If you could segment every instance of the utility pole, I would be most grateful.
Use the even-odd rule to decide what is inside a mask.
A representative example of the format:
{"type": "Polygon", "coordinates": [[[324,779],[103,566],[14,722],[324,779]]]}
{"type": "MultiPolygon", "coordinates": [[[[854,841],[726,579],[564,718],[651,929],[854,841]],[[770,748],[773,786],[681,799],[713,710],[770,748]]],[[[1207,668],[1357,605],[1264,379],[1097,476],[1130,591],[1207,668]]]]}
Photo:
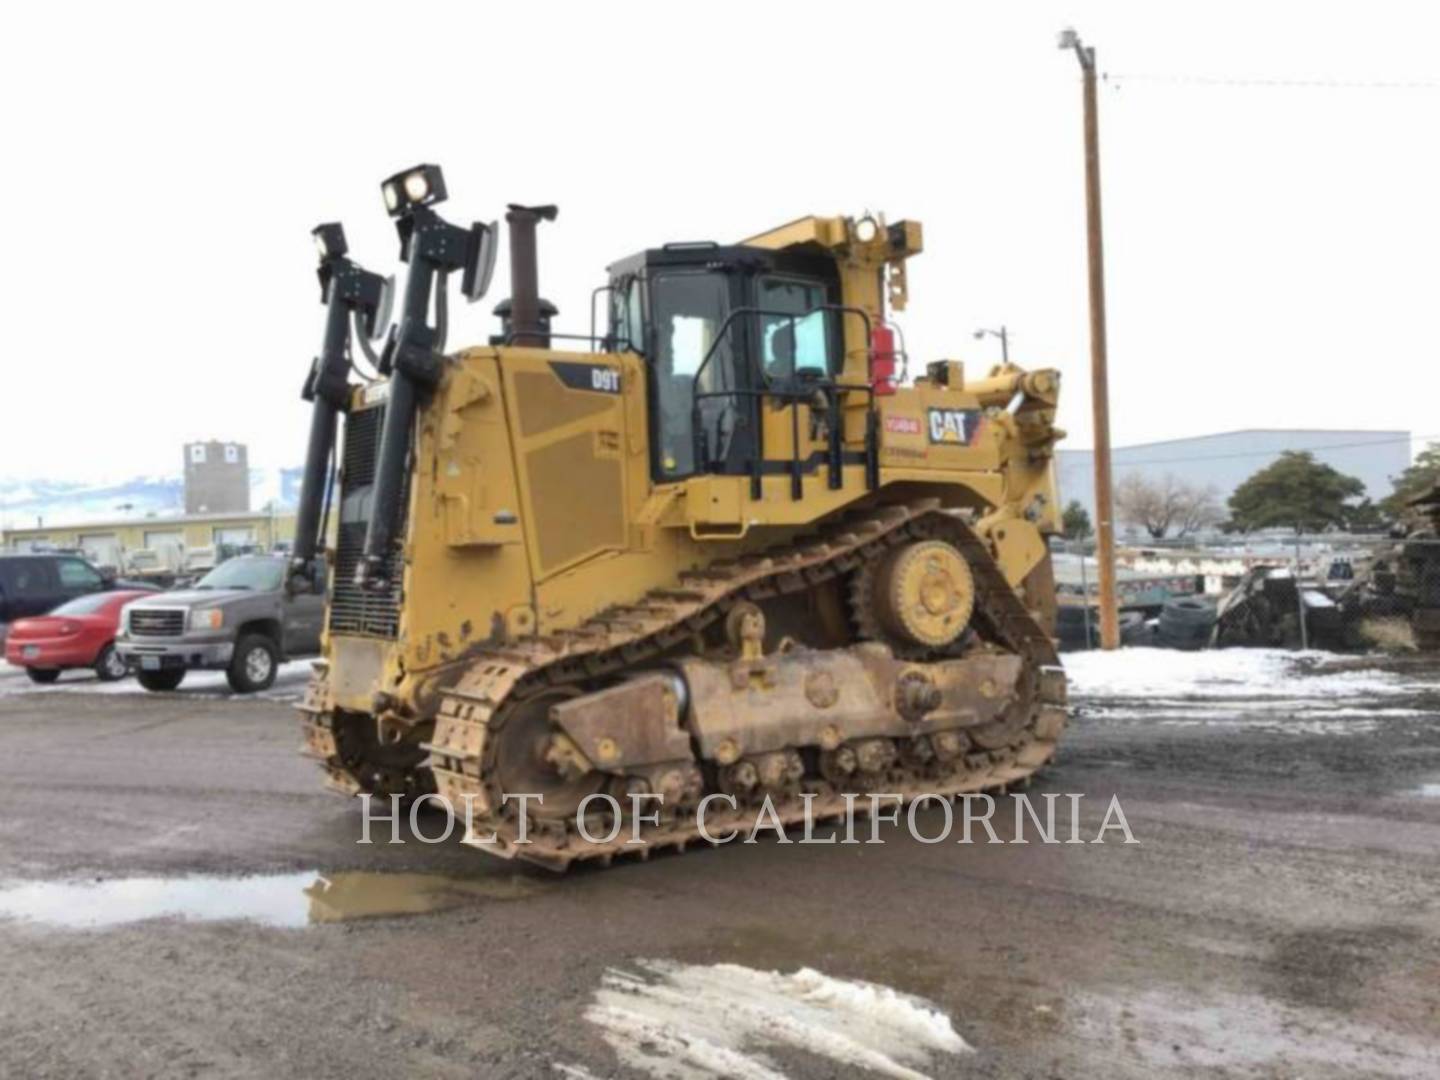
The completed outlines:
{"type": "Polygon", "coordinates": [[[1307,652],[1309,647],[1306,604],[1301,583],[1302,572],[1301,563],[1301,537],[1298,528],[1295,537],[1295,561],[1293,575],[1293,581],[1297,595],[1297,613],[1300,635],[1300,649],[1307,652]]]}
{"type": "Polygon", "coordinates": [[[1094,450],[1094,474],[1101,648],[1110,651],[1119,647],[1110,433],[1109,428],[1107,348],[1103,261],[1103,243],[1095,48],[1084,46],[1074,29],[1066,29],[1059,34],[1059,48],[1074,50],[1083,72],[1085,168],[1094,450]]]}

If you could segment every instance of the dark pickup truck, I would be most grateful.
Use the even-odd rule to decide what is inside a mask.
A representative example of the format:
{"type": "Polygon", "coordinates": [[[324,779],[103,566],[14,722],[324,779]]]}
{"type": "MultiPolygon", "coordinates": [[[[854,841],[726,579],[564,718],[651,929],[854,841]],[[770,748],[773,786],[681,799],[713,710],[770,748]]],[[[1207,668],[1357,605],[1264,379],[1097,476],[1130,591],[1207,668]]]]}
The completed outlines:
{"type": "Polygon", "coordinates": [[[282,661],[318,654],[324,618],[325,592],[305,586],[287,574],[288,562],[281,556],[255,555],[230,558],[187,588],[157,594],[125,606],[115,648],[146,690],[174,691],[191,669],[224,670],[231,686],[237,693],[252,693],[272,686],[282,661]]]}

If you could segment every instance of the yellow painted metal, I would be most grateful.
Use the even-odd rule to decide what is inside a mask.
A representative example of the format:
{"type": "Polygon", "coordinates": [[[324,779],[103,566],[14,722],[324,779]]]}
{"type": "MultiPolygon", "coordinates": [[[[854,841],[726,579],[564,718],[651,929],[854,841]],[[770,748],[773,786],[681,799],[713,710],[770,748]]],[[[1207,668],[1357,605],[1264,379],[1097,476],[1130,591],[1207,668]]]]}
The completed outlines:
{"type": "MultiPolygon", "coordinates": [[[[761,476],[756,498],[748,476],[701,475],[667,483],[651,477],[646,370],[639,355],[486,346],[456,353],[418,423],[403,553],[402,609],[395,641],[332,639],[326,645],[330,684],[348,709],[370,709],[368,689],[386,694],[387,712],[423,718],[447,673],[477,649],[571,628],[607,608],[629,602],[715,560],[779,544],[849,506],[928,495],[972,516],[1008,582],[1018,588],[1047,557],[1045,538],[1059,529],[1053,464],[1059,373],[1000,366],[969,382],[959,362],[940,363],[894,394],[877,396],[879,488],[869,489],[859,456],[865,447],[867,394],[852,392],[845,404],[843,447],[848,457],[833,488],[823,464],[802,473],[798,499],[784,462],[824,458],[823,413],[763,405],[764,447],[775,469],[761,476]],[[556,376],[555,363],[598,366],[615,375],[618,393],[571,387],[556,376]]],[[[757,246],[827,252],[837,261],[844,303],[880,320],[896,269],[923,246],[917,222],[880,228],[873,242],[860,243],[850,218],[805,218],[746,241],[757,246]]],[[[846,318],[844,383],[869,383],[869,345],[861,319],[846,318]]],[[[357,390],[352,408],[371,408],[383,400],[383,386],[357,390]]]]}
{"type": "Polygon", "coordinates": [[[876,608],[877,618],[895,634],[916,644],[940,648],[956,640],[967,626],[975,604],[975,580],[962,555],[951,544],[938,540],[916,542],[901,549],[891,558],[883,573],[876,608]]]}

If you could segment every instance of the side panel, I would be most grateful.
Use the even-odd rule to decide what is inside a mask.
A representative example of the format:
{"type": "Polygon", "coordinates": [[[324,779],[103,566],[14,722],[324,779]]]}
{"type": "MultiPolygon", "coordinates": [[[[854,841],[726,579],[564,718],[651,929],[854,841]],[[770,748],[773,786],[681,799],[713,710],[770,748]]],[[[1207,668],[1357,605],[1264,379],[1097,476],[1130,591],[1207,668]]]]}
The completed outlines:
{"type": "Polygon", "coordinates": [[[626,435],[625,396],[644,390],[630,385],[618,357],[601,354],[561,353],[514,349],[502,353],[501,367],[519,482],[519,497],[532,575],[538,583],[584,561],[627,547],[626,435]]]}
{"type": "Polygon", "coordinates": [[[386,681],[403,692],[402,679],[462,657],[480,646],[534,630],[533,593],[521,524],[522,516],[498,363],[493,350],[477,350],[457,356],[429,407],[423,410],[417,437],[404,554],[403,604],[399,627],[399,659],[389,665],[386,681]]]}
{"type": "Polygon", "coordinates": [[[1001,467],[1004,442],[1009,432],[998,410],[987,410],[972,396],[922,384],[878,398],[880,455],[882,467],[942,470],[955,473],[993,473],[1001,467]]]}

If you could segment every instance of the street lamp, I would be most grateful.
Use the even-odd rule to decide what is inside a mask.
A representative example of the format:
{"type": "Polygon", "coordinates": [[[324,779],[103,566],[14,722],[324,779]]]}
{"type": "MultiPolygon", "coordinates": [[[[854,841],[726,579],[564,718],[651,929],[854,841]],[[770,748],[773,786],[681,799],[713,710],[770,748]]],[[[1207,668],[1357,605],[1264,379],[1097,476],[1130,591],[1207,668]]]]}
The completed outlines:
{"type": "Polygon", "coordinates": [[[992,336],[998,338],[1002,347],[1002,360],[1004,364],[1009,365],[1008,344],[1008,329],[1002,324],[998,329],[980,328],[974,331],[973,336],[975,340],[980,340],[987,336],[992,336]]]}
{"type": "Polygon", "coordinates": [[[1096,521],[1101,647],[1107,650],[1119,647],[1110,437],[1108,406],[1108,372],[1103,260],[1103,244],[1096,80],[1096,51],[1084,45],[1074,28],[1067,28],[1058,35],[1058,48],[1075,52],[1083,73],[1085,173],[1090,321],[1096,521]]]}

